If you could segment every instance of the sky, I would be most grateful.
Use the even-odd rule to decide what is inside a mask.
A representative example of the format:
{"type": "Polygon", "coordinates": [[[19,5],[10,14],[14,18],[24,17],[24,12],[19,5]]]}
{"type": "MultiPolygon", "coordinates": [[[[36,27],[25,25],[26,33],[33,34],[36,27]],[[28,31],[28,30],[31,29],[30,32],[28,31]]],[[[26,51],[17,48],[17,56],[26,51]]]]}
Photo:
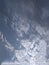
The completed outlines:
{"type": "Polygon", "coordinates": [[[10,65],[10,64],[12,65],[12,63],[20,65],[49,65],[48,61],[49,63],[49,0],[3,0],[5,1],[1,0],[0,1],[0,64],[2,65],[6,64],[7,65],[7,64],[10,65]]]}

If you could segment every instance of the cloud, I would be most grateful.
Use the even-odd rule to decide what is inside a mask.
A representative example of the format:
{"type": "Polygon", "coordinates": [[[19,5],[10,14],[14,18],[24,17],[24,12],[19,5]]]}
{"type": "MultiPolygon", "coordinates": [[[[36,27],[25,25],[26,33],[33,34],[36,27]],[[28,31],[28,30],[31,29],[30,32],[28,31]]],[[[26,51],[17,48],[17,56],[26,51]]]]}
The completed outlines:
{"type": "Polygon", "coordinates": [[[19,36],[23,36],[23,33],[27,34],[29,30],[30,27],[29,22],[26,21],[28,20],[20,17],[18,19],[18,23],[16,19],[15,22],[12,22],[11,27],[14,31],[15,30],[18,35],[19,36]]]}
{"type": "MultiPolygon", "coordinates": [[[[45,42],[45,38],[44,41],[40,39],[40,35],[42,36],[44,34],[44,35],[49,34],[48,32],[49,32],[49,31],[45,32],[45,29],[38,24],[32,24],[34,29],[38,32],[38,34],[40,34],[39,36],[36,37],[36,36],[34,38],[30,36],[31,38],[33,38],[31,42],[30,39],[27,39],[25,40],[23,39],[23,40],[20,40],[20,42],[25,47],[25,50],[15,50],[14,47],[7,40],[6,38],[4,38],[4,41],[6,44],[5,46],[7,49],[10,49],[12,51],[14,50],[14,55],[16,56],[14,58],[16,57],[18,59],[19,62],[18,63],[19,63],[19,65],[21,64],[21,65],[24,64],[25,65],[25,64],[28,64],[29,65],[29,64],[32,65],[34,63],[34,65],[37,63],[37,65],[40,64],[43,61],[44,63],[41,64],[45,64],[45,59],[44,58],[45,58],[45,56],[43,56],[44,57],[42,61],[36,60],[36,58],[38,58],[39,55],[41,56],[39,58],[40,59],[40,58],[42,55],[41,55],[44,52],[45,55],[45,52],[44,52],[45,51],[45,49],[43,49],[43,46],[45,46],[44,48],[46,48],[46,45],[45,44],[47,43],[45,42]],[[37,41],[39,44],[42,44],[38,46],[37,45],[35,45],[35,47],[34,47],[34,44],[36,44],[37,41]],[[37,48],[40,49],[40,52],[37,53],[36,51],[37,48]],[[30,50],[30,48],[33,48],[34,47],[34,50],[30,50]],[[38,53],[41,53],[41,54],[38,54],[38,53]],[[34,58],[35,60],[33,61],[34,58]],[[39,48],[39,46],[41,47],[39,48]],[[26,62],[25,60],[27,60],[26,62]],[[36,55],[34,56],[34,55],[36,55]],[[39,42],[38,41],[39,41],[39,42]],[[41,46],[42,46],[42,47],[41,46]],[[41,48],[42,48],[42,49],[41,48]],[[31,57],[30,57],[31,56],[31,57]],[[37,62],[36,62],[37,61],[37,62]],[[39,62],[39,63],[38,63],[39,62]]],[[[23,28],[20,28],[20,31],[24,31],[25,32],[23,29],[23,28]]],[[[15,62],[17,63],[16,59],[15,62],[13,64],[15,64],[15,62]]],[[[2,36],[2,38],[4,37],[2,36]]],[[[22,25],[22,22],[21,25],[22,25]]],[[[19,27],[18,27],[19,30],[19,27]]],[[[1,33],[0,34],[1,35],[1,33]]],[[[11,63],[13,63],[11,62],[11,63]]],[[[26,24],[26,23],[25,24],[26,24]]],[[[21,26],[20,26],[21,27],[21,26]]],[[[23,27],[23,26],[22,26],[23,27]]],[[[29,30],[29,29],[28,29],[29,30]]],[[[47,30],[47,29],[46,29],[47,30]]],[[[42,58],[41,58],[42,59],[42,58]]],[[[7,62],[8,63],[8,62],[7,62]]]]}
{"type": "Polygon", "coordinates": [[[45,6],[45,8],[42,8],[42,17],[41,15],[42,20],[46,19],[49,15],[49,8],[48,10],[45,6]]]}
{"type": "MultiPolygon", "coordinates": [[[[12,56],[16,58],[17,58],[18,62],[16,60],[13,62],[6,62],[4,63],[3,61],[2,65],[6,64],[10,64],[8,65],[12,64],[10,65],[15,64],[21,65],[19,64],[23,65],[27,65],[25,64],[29,65],[33,65],[32,64],[36,65],[37,63],[37,65],[41,63],[42,65],[46,64],[45,59],[45,55],[46,49],[45,51],[46,45],[44,44],[46,44],[45,40],[37,39],[36,37],[36,40],[34,39],[35,40],[30,42],[29,40],[22,40],[20,41],[21,43],[25,48],[23,51],[23,49],[21,50],[14,50],[14,55],[16,56],[12,56]],[[31,50],[29,49],[35,46],[33,46],[36,42],[37,41],[39,40],[39,47],[37,44],[34,49],[35,50],[31,50]],[[36,52],[36,49],[39,49],[39,52],[36,52]],[[41,59],[42,61],[39,60],[41,59]],[[44,52],[44,53],[43,54],[43,52],[44,52]],[[42,55],[43,55],[43,56],[42,57],[42,55]],[[40,57],[41,57],[42,58],[40,58],[40,57]],[[42,59],[43,59],[44,60],[42,60],[42,59]],[[26,60],[27,60],[27,61],[26,62],[26,60]]],[[[11,43],[7,43],[9,42],[5,39],[6,42],[8,47],[7,48],[11,49],[12,48],[10,44],[11,43]]]]}
{"type": "MultiPolygon", "coordinates": [[[[47,65],[45,61],[45,55],[44,55],[46,52],[45,48],[46,50],[46,40],[49,39],[49,30],[46,29],[45,31],[45,28],[41,26],[41,25],[36,22],[38,21],[29,20],[31,17],[33,19],[34,17],[36,20],[36,15],[40,16],[39,15],[39,13],[38,13],[40,11],[37,10],[35,10],[37,9],[33,7],[35,7],[34,4],[34,3],[29,2],[28,4],[26,3],[27,4],[23,3],[21,6],[20,3],[17,5],[18,7],[16,11],[21,10],[19,13],[20,14],[14,13],[13,13],[12,17],[13,16],[12,20],[11,27],[13,30],[14,31],[16,32],[18,36],[23,37],[24,32],[26,35],[30,29],[32,30],[32,32],[30,36],[30,38],[32,38],[31,42],[30,39],[23,40],[25,39],[20,40],[20,44],[21,44],[26,48],[23,50],[18,50],[14,49],[14,47],[10,44],[12,43],[8,43],[10,42],[5,38],[4,39],[3,34],[0,33],[0,38],[6,43],[5,47],[11,51],[15,50],[14,51],[14,53],[13,51],[14,55],[12,58],[13,61],[16,57],[17,58],[19,62],[16,61],[16,59],[13,63],[11,62],[7,62],[3,63],[5,62],[1,63],[4,64],[13,65],[11,64],[15,65],[13,64],[24,65],[41,65],[39,64],[43,65],[47,65]],[[34,30],[38,33],[38,35],[34,35],[33,32],[35,33],[34,30]],[[42,38],[41,40],[41,38],[44,34],[45,38],[44,39],[42,38]],[[31,23],[31,29],[30,27],[29,21],[31,23]],[[39,52],[36,51],[39,50],[39,52]],[[38,11],[37,13],[36,11],[37,11],[38,11]],[[38,41],[38,45],[37,43],[38,41]],[[35,17],[34,16],[35,14],[35,17]]],[[[41,18],[44,19],[49,16],[49,13],[47,9],[43,8],[42,10],[43,14],[42,14],[41,18]]],[[[6,18],[5,21],[7,21],[6,18]]],[[[37,18],[39,19],[38,16],[37,18]]],[[[38,7],[36,8],[38,9],[38,7]]]]}
{"type": "Polygon", "coordinates": [[[14,49],[15,48],[11,45],[12,44],[8,42],[6,38],[6,36],[5,38],[2,32],[0,32],[0,38],[2,41],[4,45],[5,42],[5,46],[8,50],[9,48],[12,52],[14,49]]]}
{"type": "Polygon", "coordinates": [[[5,46],[8,50],[9,48],[11,52],[12,50],[13,52],[14,48],[11,44],[11,43],[8,42],[6,38],[5,38],[4,42],[7,44],[5,46]]]}
{"type": "Polygon", "coordinates": [[[28,40],[21,40],[20,42],[26,49],[30,47],[29,46],[31,45],[31,42],[28,40]]]}
{"type": "Polygon", "coordinates": [[[6,62],[8,61],[4,62],[0,65],[21,65],[17,62],[13,63],[14,62],[6,62]]]}
{"type": "Polygon", "coordinates": [[[4,38],[2,32],[0,32],[0,38],[2,41],[3,42],[4,42],[4,38]]]}
{"type": "Polygon", "coordinates": [[[36,27],[36,31],[41,35],[45,34],[44,35],[46,34],[44,28],[39,25],[37,26],[36,27]]]}

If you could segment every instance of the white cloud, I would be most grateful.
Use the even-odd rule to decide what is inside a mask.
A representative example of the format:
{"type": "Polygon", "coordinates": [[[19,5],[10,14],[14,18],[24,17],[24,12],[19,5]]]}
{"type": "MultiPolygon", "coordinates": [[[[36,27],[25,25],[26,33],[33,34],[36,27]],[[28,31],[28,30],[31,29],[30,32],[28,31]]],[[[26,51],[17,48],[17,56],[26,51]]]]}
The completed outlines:
{"type": "Polygon", "coordinates": [[[15,50],[15,55],[19,62],[25,61],[23,60],[26,55],[27,55],[27,51],[25,50],[15,50]]]}
{"type": "Polygon", "coordinates": [[[39,47],[38,48],[39,52],[37,56],[36,57],[37,60],[36,61],[37,65],[40,65],[38,64],[42,65],[41,64],[43,65],[46,65],[46,56],[45,58],[46,54],[46,44],[45,40],[41,39],[39,42],[39,47]]]}
{"type": "Polygon", "coordinates": [[[0,32],[0,38],[2,41],[3,43],[4,41],[4,40],[2,32],[0,32]]]}
{"type": "Polygon", "coordinates": [[[17,62],[9,62],[5,61],[7,62],[4,62],[0,65],[21,65],[17,62]]]}
{"type": "Polygon", "coordinates": [[[40,36],[41,35],[45,34],[44,35],[46,34],[44,29],[42,28],[44,27],[42,27],[38,25],[37,27],[36,25],[36,30],[39,34],[40,32],[40,36]]]}
{"type": "Polygon", "coordinates": [[[31,44],[32,43],[28,40],[21,40],[20,42],[27,50],[31,44]]]}
{"type": "MultiPolygon", "coordinates": [[[[32,44],[34,43],[34,45],[37,40],[38,41],[37,39],[36,41],[34,39],[34,42],[33,41],[31,42],[28,40],[21,40],[21,44],[26,48],[23,50],[13,50],[16,52],[14,52],[16,59],[17,57],[18,63],[16,60],[12,63],[14,64],[11,63],[13,62],[6,62],[4,63],[3,61],[2,65],[8,65],[6,64],[11,65],[9,64],[13,65],[18,64],[19,65],[27,65],[25,64],[30,65],[37,65],[41,64],[44,65],[45,64],[46,65],[45,59],[46,47],[46,42],[43,40],[39,39],[39,43],[39,46],[36,46],[35,49],[36,50],[37,47],[39,50],[39,52],[37,53],[35,52],[37,51],[31,50],[31,53],[30,50],[30,46],[32,48],[34,46],[32,44]],[[29,56],[30,54],[31,56],[32,57],[29,56]],[[26,60],[27,60],[27,61],[26,62],[26,60]]],[[[10,45],[9,43],[8,45],[10,45]]]]}
{"type": "Polygon", "coordinates": [[[6,38],[5,38],[4,42],[7,44],[5,46],[8,50],[9,48],[11,52],[12,50],[13,52],[14,48],[11,44],[11,43],[8,42],[6,38]]]}

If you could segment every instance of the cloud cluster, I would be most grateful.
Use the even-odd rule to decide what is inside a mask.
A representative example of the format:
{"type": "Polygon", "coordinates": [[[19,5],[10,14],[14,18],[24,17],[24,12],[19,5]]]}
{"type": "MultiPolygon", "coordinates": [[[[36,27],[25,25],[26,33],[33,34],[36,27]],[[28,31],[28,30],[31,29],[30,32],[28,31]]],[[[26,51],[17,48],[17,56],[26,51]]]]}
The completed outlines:
{"type": "MultiPolygon", "coordinates": [[[[19,36],[23,36],[23,33],[27,34],[29,30],[30,26],[28,22],[26,21],[28,20],[20,17],[14,16],[14,20],[11,25],[11,28],[16,31],[16,32],[18,35],[19,36]]],[[[17,15],[17,14],[16,13],[16,15],[17,15]]]]}
{"type": "MultiPolygon", "coordinates": [[[[7,44],[5,46],[6,48],[11,50],[12,52],[14,50],[13,54],[14,52],[14,57],[13,55],[12,60],[16,59],[15,60],[13,64],[24,65],[41,65],[39,64],[43,65],[47,65],[45,56],[46,54],[46,48],[47,44],[46,46],[48,39],[49,41],[49,29],[47,29],[47,24],[46,26],[44,25],[48,23],[46,21],[48,21],[49,19],[47,20],[47,19],[49,16],[49,10],[44,7],[44,6],[46,2],[46,0],[45,1],[45,2],[41,0],[40,1],[38,0],[39,1],[33,0],[34,2],[34,3],[30,1],[28,1],[28,4],[25,0],[24,2],[22,1],[20,2],[19,0],[18,2],[16,1],[13,3],[17,2],[16,3],[18,4],[14,5],[15,4],[11,5],[8,4],[10,10],[11,7],[11,12],[9,9],[8,11],[10,14],[9,13],[10,17],[10,21],[9,25],[11,23],[10,27],[11,27],[13,31],[15,31],[18,36],[18,39],[20,36],[20,38],[24,36],[25,33],[27,35],[29,32],[29,39],[25,39],[24,41],[24,39],[20,40],[20,44],[24,47],[25,47],[25,49],[19,50],[14,49],[14,47],[8,42],[10,41],[7,41],[6,37],[4,40],[3,35],[0,31],[0,39],[2,39],[2,41],[3,41],[7,44]],[[43,3],[43,4],[40,3],[44,2],[43,3]],[[18,61],[16,61],[17,58],[18,61]]],[[[2,65],[7,64],[11,65],[10,64],[12,65],[12,62],[9,63],[7,62],[4,63],[4,61],[2,65]]],[[[6,25],[9,21],[7,23],[7,21],[5,18],[6,25]]]]}

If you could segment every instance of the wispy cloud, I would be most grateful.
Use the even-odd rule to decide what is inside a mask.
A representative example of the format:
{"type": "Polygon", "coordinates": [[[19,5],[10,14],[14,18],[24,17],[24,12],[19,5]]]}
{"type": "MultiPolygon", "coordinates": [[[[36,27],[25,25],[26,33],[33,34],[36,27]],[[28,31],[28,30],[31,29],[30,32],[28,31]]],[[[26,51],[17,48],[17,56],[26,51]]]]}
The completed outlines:
{"type": "Polygon", "coordinates": [[[13,52],[14,48],[11,44],[11,43],[8,42],[6,38],[5,38],[4,42],[7,44],[5,46],[8,50],[9,48],[11,52],[12,50],[13,52]]]}
{"type": "Polygon", "coordinates": [[[3,43],[4,41],[4,40],[2,32],[0,32],[0,38],[2,41],[3,43]]]}
{"type": "Polygon", "coordinates": [[[41,15],[42,20],[46,19],[49,15],[49,9],[45,7],[46,8],[42,8],[42,17],[41,15]]]}
{"type": "Polygon", "coordinates": [[[4,45],[5,42],[5,46],[8,50],[9,48],[12,52],[14,49],[15,48],[11,45],[12,44],[8,42],[6,38],[6,36],[5,38],[2,32],[0,32],[0,38],[2,41],[4,45]]]}
{"type": "Polygon", "coordinates": [[[23,36],[23,31],[26,35],[30,27],[29,22],[28,24],[27,19],[22,18],[24,19],[21,18],[21,17],[19,18],[18,19],[18,23],[17,20],[14,22],[12,22],[11,27],[11,28],[17,32],[18,34],[18,36],[23,36]]]}

